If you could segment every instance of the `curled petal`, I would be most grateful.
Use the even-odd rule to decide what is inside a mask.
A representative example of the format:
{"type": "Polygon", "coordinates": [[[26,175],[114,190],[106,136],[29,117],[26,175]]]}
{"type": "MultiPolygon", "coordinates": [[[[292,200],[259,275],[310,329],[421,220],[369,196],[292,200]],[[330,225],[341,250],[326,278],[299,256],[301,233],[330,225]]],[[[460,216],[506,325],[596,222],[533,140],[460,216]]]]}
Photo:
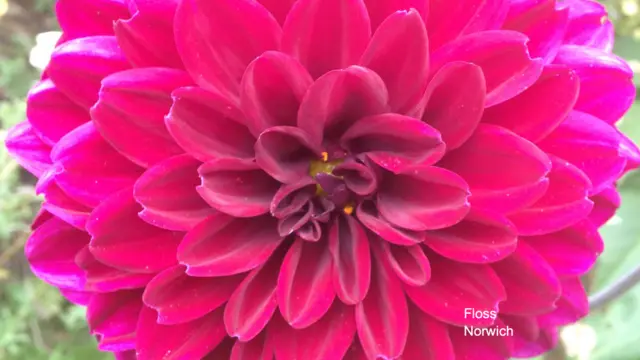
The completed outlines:
{"type": "Polygon", "coordinates": [[[255,139],[244,124],[244,118],[240,110],[223,97],[196,87],[187,87],[173,91],[173,105],[166,119],[167,128],[177,143],[185,150],[197,159],[204,161],[221,157],[232,157],[244,159],[252,159],[254,155],[253,148],[255,139]]]}
{"type": "Polygon", "coordinates": [[[91,209],[79,203],[71,198],[59,187],[55,181],[55,176],[57,172],[56,168],[52,167],[40,177],[36,186],[36,193],[44,195],[44,201],[42,207],[59,218],[81,230],[84,230],[86,222],[89,216],[91,209]]]}
{"type": "Polygon", "coordinates": [[[236,103],[239,99],[241,77],[248,64],[265,51],[278,49],[282,29],[267,9],[255,1],[249,0],[224,0],[212,2],[205,0],[188,0],[180,2],[175,17],[174,31],[177,48],[187,70],[198,85],[207,90],[216,92],[236,103]]]}
{"type": "Polygon", "coordinates": [[[288,236],[300,230],[303,232],[302,238],[309,241],[316,241],[314,234],[314,227],[309,227],[310,222],[312,222],[313,211],[313,203],[309,201],[305,205],[305,206],[295,213],[279,219],[278,224],[278,231],[281,236],[288,236]]]}
{"type": "Polygon", "coordinates": [[[319,159],[321,155],[319,145],[312,140],[309,135],[299,128],[287,126],[277,126],[265,130],[260,136],[255,144],[256,162],[264,171],[280,182],[287,184],[296,183],[309,175],[311,161],[319,159]]]}
{"type": "Polygon", "coordinates": [[[569,23],[564,36],[564,43],[591,47],[608,52],[612,52],[614,41],[614,28],[610,19],[608,18],[606,9],[604,5],[596,1],[588,0],[566,0],[562,2],[569,8],[569,23]]]}
{"type": "Polygon", "coordinates": [[[141,301],[141,290],[126,290],[106,293],[98,293],[93,295],[87,306],[87,322],[92,335],[97,336],[99,340],[98,348],[103,351],[123,351],[135,349],[135,333],[138,317],[143,305],[141,301]]]}
{"type": "Polygon", "coordinates": [[[422,166],[411,169],[396,175],[385,174],[377,196],[377,203],[380,214],[391,223],[399,227],[410,230],[418,231],[438,229],[451,226],[460,221],[469,212],[469,203],[467,199],[469,195],[468,185],[461,177],[450,171],[437,167],[422,166]]]}
{"type": "Polygon", "coordinates": [[[309,177],[301,180],[302,181],[287,185],[282,185],[273,198],[270,211],[273,216],[279,219],[287,217],[299,211],[314,197],[316,190],[316,183],[309,177]]]}
{"type": "Polygon", "coordinates": [[[431,276],[431,270],[429,262],[424,252],[422,247],[418,244],[410,246],[399,246],[382,241],[381,244],[388,261],[392,269],[401,281],[409,285],[414,286],[421,286],[427,283],[431,276]]]}
{"type": "Polygon", "coordinates": [[[562,293],[561,297],[556,302],[556,308],[553,312],[537,317],[541,326],[561,326],[574,323],[583,318],[589,313],[589,307],[588,298],[585,290],[579,277],[566,277],[561,279],[562,293]]]}
{"type": "Polygon", "coordinates": [[[197,189],[199,193],[206,202],[217,210],[236,217],[251,217],[264,214],[269,211],[271,202],[278,189],[280,184],[264,172],[253,162],[231,158],[212,160],[202,165],[198,170],[202,183],[197,189]]]}
{"type": "Polygon", "coordinates": [[[426,22],[429,5],[428,1],[422,0],[364,0],[368,11],[371,23],[371,27],[375,32],[382,22],[390,16],[401,11],[408,12],[412,10],[417,12],[425,23],[426,22]]]}
{"type": "Polygon", "coordinates": [[[333,169],[332,174],[342,179],[347,188],[356,194],[362,196],[370,195],[377,190],[378,180],[375,171],[365,164],[359,162],[354,160],[347,159],[342,163],[338,165],[333,169]]]}
{"type": "Polygon", "coordinates": [[[358,207],[356,212],[358,219],[368,229],[385,240],[393,244],[406,246],[420,243],[424,240],[425,234],[424,232],[418,232],[397,227],[391,223],[380,214],[374,202],[372,201],[363,201],[358,207]]]}
{"type": "Polygon", "coordinates": [[[33,128],[27,120],[19,123],[10,129],[4,141],[6,147],[9,154],[23,167],[33,175],[39,177],[51,166],[51,159],[50,157],[51,147],[42,141],[35,132],[33,128]]]}
{"type": "Polygon", "coordinates": [[[144,288],[147,284],[156,274],[144,274],[128,272],[108,266],[97,260],[90,251],[88,246],[87,246],[76,255],[75,261],[78,266],[84,270],[86,278],[85,287],[88,291],[98,292],[103,293],[121,290],[144,288]]]}
{"type": "Polygon", "coordinates": [[[178,248],[177,255],[180,263],[187,265],[187,274],[191,276],[226,276],[246,272],[263,264],[272,254],[281,242],[282,238],[277,232],[277,221],[270,216],[263,216],[251,218],[234,218],[222,213],[212,215],[188,232],[178,248]]]}
{"type": "Polygon", "coordinates": [[[462,221],[450,227],[426,232],[424,243],[434,251],[443,256],[456,261],[472,263],[486,263],[498,261],[508,256],[515,251],[517,244],[517,231],[513,224],[503,216],[483,210],[473,210],[462,221]]]}
{"type": "Polygon", "coordinates": [[[215,211],[197,194],[196,187],[201,183],[197,170],[202,163],[188,155],[179,155],[161,162],[147,170],[136,182],[134,186],[134,198],[144,209],[138,214],[143,220],[157,227],[169,230],[188,231],[215,211]]]}
{"type": "Polygon", "coordinates": [[[597,228],[603,225],[616,214],[615,213],[621,204],[621,197],[614,185],[610,185],[597,194],[590,197],[594,204],[593,208],[588,218],[597,228]]]}
{"type": "Polygon", "coordinates": [[[283,26],[282,41],[282,50],[300,61],[309,71],[312,76],[316,78],[329,71],[343,68],[356,63],[367,45],[371,35],[371,28],[366,6],[362,0],[300,0],[295,3],[289,13],[283,26]]]}

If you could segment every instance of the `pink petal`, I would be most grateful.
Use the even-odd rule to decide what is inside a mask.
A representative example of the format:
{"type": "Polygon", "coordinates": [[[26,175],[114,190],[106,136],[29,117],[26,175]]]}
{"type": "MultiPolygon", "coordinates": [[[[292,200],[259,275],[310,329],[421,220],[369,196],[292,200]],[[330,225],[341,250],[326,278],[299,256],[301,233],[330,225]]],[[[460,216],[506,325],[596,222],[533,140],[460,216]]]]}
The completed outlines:
{"type": "Polygon", "coordinates": [[[67,39],[72,39],[89,36],[100,35],[113,35],[113,22],[119,19],[127,18],[130,14],[125,0],[97,0],[86,3],[84,0],[60,0],[56,2],[55,10],[58,21],[67,39]]]}
{"type": "Polygon", "coordinates": [[[594,203],[587,197],[591,187],[591,183],[588,177],[576,167],[565,161],[552,156],[552,169],[548,176],[550,184],[546,194],[529,207],[509,215],[509,219],[515,224],[519,235],[539,235],[556,231],[571,225],[586,217],[591,211],[594,203]]]}
{"type": "Polygon", "coordinates": [[[372,201],[364,201],[358,206],[356,214],[358,219],[366,228],[390,243],[398,245],[411,245],[421,243],[424,239],[424,232],[417,232],[397,227],[392,224],[380,214],[374,202],[372,201]]]}
{"type": "MultiPolygon", "coordinates": [[[[464,332],[464,328],[449,326],[449,333],[454,349],[456,359],[473,359],[475,358],[485,360],[502,360],[511,358],[513,346],[513,339],[509,336],[493,336],[489,335],[477,336],[469,336],[464,332]]],[[[495,329],[505,332],[509,330],[505,325],[501,324],[500,320],[497,319],[495,329]]]]}
{"type": "Polygon", "coordinates": [[[224,304],[244,277],[244,275],[238,275],[226,277],[191,277],[185,273],[185,266],[178,265],[167,269],[156,275],[146,287],[142,299],[147,307],[152,308],[158,312],[157,323],[167,325],[178,324],[194,320],[203,316],[224,304]]]}
{"type": "Polygon", "coordinates": [[[390,16],[400,11],[416,11],[421,17],[424,23],[426,22],[429,6],[428,1],[422,0],[364,0],[368,11],[371,23],[371,27],[375,32],[381,24],[390,16]]]}
{"type": "Polygon", "coordinates": [[[599,49],[608,52],[612,51],[614,43],[614,30],[612,22],[607,16],[607,12],[605,6],[598,2],[590,0],[566,0],[562,3],[569,8],[569,22],[564,39],[564,43],[568,44],[581,45],[599,49]]]}
{"type": "Polygon", "coordinates": [[[282,185],[273,198],[270,209],[271,215],[279,219],[282,219],[291,215],[301,210],[314,197],[317,188],[314,180],[309,177],[307,177],[296,183],[286,185],[282,185]]]}
{"type": "Polygon", "coordinates": [[[621,197],[614,185],[610,185],[597,194],[589,198],[594,202],[594,205],[592,211],[589,215],[589,219],[597,228],[603,225],[614,216],[621,203],[621,197]]]}
{"type": "Polygon", "coordinates": [[[433,77],[429,83],[424,96],[423,102],[424,112],[421,119],[439,131],[449,151],[462,145],[474,132],[481,119],[485,103],[486,91],[485,79],[481,68],[474,64],[463,62],[452,62],[442,67],[433,77]],[[458,85],[462,82],[466,83],[463,88],[458,85]]]}
{"type": "Polygon", "coordinates": [[[79,291],[70,289],[59,288],[61,295],[66,299],[73,304],[81,306],[87,306],[93,294],[92,292],[79,291]]]}
{"type": "Polygon", "coordinates": [[[619,120],[630,107],[635,99],[636,89],[633,80],[633,72],[625,60],[607,52],[582,46],[565,45],[560,50],[554,62],[565,65],[573,69],[580,79],[580,92],[575,109],[592,115],[611,124],[619,120]]]}
{"type": "Polygon", "coordinates": [[[516,250],[510,257],[491,265],[498,275],[506,291],[506,300],[500,304],[500,313],[520,315],[536,315],[545,313],[554,309],[554,303],[561,295],[561,285],[556,274],[551,266],[545,261],[543,257],[527,244],[521,240],[516,250]]]}
{"type": "Polygon", "coordinates": [[[175,253],[184,233],[163,230],[148,224],[140,219],[137,214],[142,210],[133,198],[131,189],[126,189],[113,195],[96,207],[86,225],[87,231],[92,237],[89,249],[96,259],[110,266],[127,271],[139,273],[151,273],[160,271],[177,263],[176,255],[175,253]]]}
{"type": "Polygon", "coordinates": [[[445,151],[445,144],[442,140],[438,131],[421,121],[410,117],[391,113],[361,118],[357,121],[345,132],[341,138],[342,147],[352,154],[366,154],[369,159],[387,170],[397,173],[411,166],[420,164],[427,165],[433,164],[443,156],[445,151]]]}
{"type": "Polygon", "coordinates": [[[542,355],[557,347],[558,343],[558,329],[555,327],[549,327],[545,328],[541,328],[536,338],[518,342],[518,338],[514,338],[514,349],[512,353],[512,356],[523,358],[528,358],[542,355]]]}
{"type": "Polygon", "coordinates": [[[352,343],[356,329],[353,312],[353,307],[347,306],[339,302],[335,302],[326,315],[309,327],[302,329],[295,329],[289,326],[280,316],[276,316],[269,325],[268,332],[268,337],[273,347],[275,355],[278,360],[319,359],[342,359],[352,343]]]}
{"type": "Polygon", "coordinates": [[[95,207],[111,195],[123,189],[131,187],[143,169],[132,163],[117,152],[103,139],[94,126],[93,122],[87,122],[63,137],[52,150],[51,158],[56,164],[58,171],[55,176],[55,180],[62,190],[72,198],[80,203],[89,207],[95,207]]]}
{"type": "Polygon", "coordinates": [[[450,227],[426,232],[424,243],[437,253],[445,257],[456,261],[472,263],[486,263],[498,261],[508,256],[515,251],[517,244],[517,230],[509,220],[503,216],[484,210],[473,210],[462,221],[450,227]]]}
{"type": "Polygon", "coordinates": [[[468,200],[469,192],[467,184],[461,177],[450,171],[438,167],[422,166],[407,170],[400,174],[385,174],[377,196],[377,204],[380,214],[391,223],[399,227],[410,230],[418,231],[438,229],[451,226],[460,221],[469,212],[469,205],[468,200]]]}
{"type": "Polygon", "coordinates": [[[262,331],[256,338],[246,342],[242,341],[236,341],[231,352],[230,360],[273,360],[273,352],[268,341],[267,343],[266,331],[262,331]]]}
{"type": "Polygon", "coordinates": [[[329,230],[328,240],[329,242],[329,249],[333,258],[333,286],[338,297],[344,304],[358,304],[364,299],[369,290],[371,278],[371,258],[369,240],[364,229],[354,217],[345,215],[339,215],[333,222],[329,230]]]}
{"type": "Polygon", "coordinates": [[[366,297],[363,301],[356,305],[356,322],[359,339],[368,358],[380,358],[391,359],[399,357],[402,353],[408,338],[409,326],[409,315],[406,297],[402,288],[402,284],[394,273],[381,248],[381,244],[373,242],[373,249],[374,261],[372,262],[371,285],[366,297]]]}
{"type": "Polygon", "coordinates": [[[545,191],[523,191],[547,181],[545,177],[551,168],[551,162],[546,154],[534,144],[499,126],[485,124],[481,124],[471,138],[462,147],[451,152],[438,164],[460,175],[469,185],[472,196],[470,200],[474,205],[491,208],[497,211],[511,211],[526,206],[539,198],[545,191]]]}
{"type": "Polygon", "coordinates": [[[284,258],[278,279],[277,296],[280,312],[289,325],[296,329],[301,329],[309,327],[321,319],[331,307],[335,297],[331,276],[332,268],[332,258],[326,241],[313,243],[300,239],[296,239],[284,258]]]}
{"type": "Polygon", "coordinates": [[[171,92],[175,89],[192,83],[187,73],[182,71],[162,68],[144,68],[124,71],[116,73],[103,79],[98,102],[91,108],[91,116],[97,128],[106,140],[117,150],[133,162],[144,167],[149,167],[171,156],[181,154],[182,150],[172,139],[165,126],[164,117],[169,111],[172,105],[171,92]]]}
{"type": "Polygon", "coordinates": [[[432,271],[432,278],[422,287],[404,286],[405,292],[417,307],[427,314],[446,323],[462,326],[466,325],[475,326],[490,326],[494,323],[494,319],[487,317],[474,317],[467,309],[474,309],[482,311],[498,311],[499,303],[506,299],[505,291],[498,277],[489,265],[479,264],[465,264],[449,260],[434,254],[428,254],[432,271]]]}
{"type": "Polygon", "coordinates": [[[218,157],[233,157],[245,159],[250,159],[254,157],[253,147],[255,140],[245,125],[243,116],[240,110],[223,97],[196,87],[185,87],[173,92],[173,105],[166,119],[166,126],[176,142],[185,150],[194,157],[204,162],[218,157]]]}
{"type": "Polygon", "coordinates": [[[620,156],[620,147],[621,139],[619,133],[611,126],[588,114],[573,110],[565,121],[552,133],[538,144],[544,151],[569,162],[577,167],[588,176],[592,184],[590,194],[596,194],[618,179],[625,167],[626,159],[620,156]]]}
{"type": "MultiPolygon", "coordinates": [[[[419,100],[420,94],[426,86],[429,63],[429,53],[427,33],[423,20],[415,9],[398,11],[390,15],[380,26],[372,38],[361,59],[360,64],[376,72],[384,81],[389,92],[389,106],[391,111],[405,113],[403,112],[414,107],[419,100]]],[[[374,6],[373,11],[380,11],[374,6]]],[[[377,6],[389,6],[387,4],[377,6]]]]}
{"type": "MultiPolygon", "coordinates": [[[[374,71],[358,66],[351,66],[345,69],[332,71],[319,78],[308,90],[302,101],[298,114],[298,126],[308,133],[313,143],[321,143],[325,135],[335,139],[340,137],[355,121],[363,117],[387,112],[388,94],[383,80],[374,71]]],[[[347,0],[352,3],[360,0],[347,0]]]]}
{"type": "Polygon", "coordinates": [[[345,68],[356,63],[366,47],[371,35],[370,23],[366,6],[362,0],[299,0],[293,6],[287,17],[283,26],[282,41],[282,51],[291,55],[307,68],[313,77],[317,78],[332,70],[345,68]]]}
{"type": "Polygon", "coordinates": [[[142,308],[136,331],[136,347],[138,360],[155,360],[159,359],[168,360],[191,359],[200,359],[215,348],[226,336],[222,316],[222,307],[196,320],[177,325],[164,325],[156,323],[156,312],[147,306],[142,308]]]}
{"type": "Polygon", "coordinates": [[[240,80],[248,64],[265,51],[278,49],[281,33],[280,25],[263,6],[253,0],[224,0],[212,2],[205,0],[180,1],[175,17],[174,30],[177,48],[187,70],[198,85],[207,90],[217,92],[235,103],[239,100],[240,80]]]}
{"type": "Polygon", "coordinates": [[[527,139],[534,142],[541,140],[557,127],[567,116],[572,109],[578,97],[580,86],[580,80],[572,70],[567,67],[559,65],[546,65],[539,79],[533,85],[514,98],[485,110],[482,121],[502,126],[527,139]]]}
{"type": "Polygon", "coordinates": [[[89,115],[86,110],[73,102],[64,94],[60,91],[50,79],[37,83],[29,92],[27,96],[27,108],[26,112],[28,120],[40,137],[49,145],[53,146],[57,142],[67,133],[71,131],[80,125],[90,120],[89,115]]]}
{"type": "Polygon", "coordinates": [[[206,202],[217,210],[236,217],[253,217],[269,212],[271,201],[281,185],[258,167],[256,163],[231,158],[208,161],[198,169],[202,183],[197,189],[199,193],[206,202]]]}
{"type": "Polygon", "coordinates": [[[142,308],[141,294],[141,290],[120,291],[93,295],[87,307],[87,322],[92,335],[97,336],[99,340],[98,348],[103,351],[123,351],[135,349],[135,334],[138,317],[142,308]]]}
{"type": "Polygon", "coordinates": [[[455,360],[454,350],[448,332],[448,326],[440,321],[433,318],[414,306],[409,306],[410,321],[409,336],[403,353],[399,360],[411,360],[415,359],[426,360],[455,360]]]}
{"type": "Polygon", "coordinates": [[[536,81],[542,70],[543,66],[540,59],[532,60],[528,53],[526,36],[515,31],[499,30],[474,33],[460,38],[433,52],[431,72],[434,73],[448,63],[454,61],[464,61],[474,63],[482,69],[486,83],[486,108],[505,101],[517,95],[536,81]]]}
{"type": "Polygon", "coordinates": [[[34,274],[44,281],[57,287],[68,288],[79,290],[84,290],[84,275],[82,270],[75,262],[75,257],[89,241],[88,235],[55,217],[46,221],[33,232],[25,244],[25,255],[34,274]]]}
{"type": "Polygon", "coordinates": [[[259,0],[258,2],[262,4],[276,19],[280,24],[284,23],[287,15],[289,12],[292,6],[297,0],[259,0]]]}
{"type": "Polygon", "coordinates": [[[85,286],[87,290],[103,293],[121,290],[144,288],[155,274],[145,274],[133,273],[117,269],[106,265],[97,260],[90,251],[89,246],[86,246],[76,255],[75,260],[76,264],[84,270],[86,279],[85,286]]]}
{"type": "Polygon", "coordinates": [[[363,350],[361,345],[359,339],[356,338],[353,342],[351,346],[348,350],[344,357],[343,356],[342,360],[367,360],[367,357],[363,350]]]}
{"type": "Polygon", "coordinates": [[[55,177],[57,172],[56,168],[52,167],[40,177],[36,186],[36,194],[44,194],[44,201],[42,207],[57,217],[79,229],[84,230],[86,222],[92,209],[81,204],[71,198],[59,187],[55,181],[55,177]]]}
{"type": "Polygon", "coordinates": [[[23,167],[32,174],[38,177],[42,175],[51,165],[50,153],[51,147],[42,141],[36,134],[33,128],[27,120],[19,123],[10,129],[7,134],[4,143],[9,154],[23,167]]]}
{"type": "Polygon", "coordinates": [[[553,312],[537,317],[541,326],[560,326],[574,323],[583,318],[589,313],[589,304],[587,295],[580,278],[581,277],[567,277],[561,279],[562,291],[562,295],[556,303],[556,308],[553,312]]]}
{"type": "Polygon", "coordinates": [[[410,246],[399,246],[382,241],[381,244],[388,262],[393,270],[400,280],[409,285],[414,286],[421,286],[427,283],[431,276],[431,270],[429,262],[421,246],[418,244],[410,246]]]}
{"type": "Polygon", "coordinates": [[[267,260],[282,241],[282,237],[277,234],[277,220],[268,215],[251,218],[234,218],[222,213],[212,215],[188,232],[178,249],[177,255],[180,262],[187,266],[187,274],[191,276],[226,276],[246,272],[259,266],[267,260]]]}
{"type": "Polygon", "coordinates": [[[583,220],[565,229],[552,233],[544,235],[523,237],[521,238],[546,260],[556,273],[562,275],[581,275],[587,273],[595,263],[597,257],[601,254],[604,249],[604,244],[596,226],[587,220],[583,220]]]}
{"type": "Polygon", "coordinates": [[[115,360],[137,360],[136,350],[127,350],[129,351],[115,352],[113,353],[115,358],[115,360]]]}
{"type": "Polygon", "coordinates": [[[209,352],[206,356],[201,359],[204,360],[211,360],[226,359],[230,359],[232,349],[237,340],[229,337],[225,337],[216,347],[213,351],[209,352]]]}
{"type": "Polygon", "coordinates": [[[278,278],[281,264],[287,250],[285,247],[280,247],[264,264],[250,272],[232,294],[225,308],[224,317],[225,327],[229,336],[235,337],[240,341],[245,342],[259,339],[259,335],[270,321],[278,305],[276,294],[278,278]]]}
{"type": "Polygon", "coordinates": [[[249,64],[242,78],[240,103],[243,110],[251,123],[250,127],[254,134],[258,135],[269,127],[278,126],[295,126],[297,112],[303,97],[313,80],[305,68],[298,61],[283,53],[270,51],[261,55],[249,64]]]}
{"type": "Polygon", "coordinates": [[[353,159],[346,159],[345,161],[335,167],[332,172],[333,175],[342,179],[347,188],[357,195],[364,196],[371,195],[377,190],[378,180],[375,170],[365,164],[353,159]]]}
{"type": "Polygon", "coordinates": [[[130,66],[117,44],[115,37],[111,36],[93,36],[70,41],[56,48],[51,57],[51,61],[48,67],[47,73],[59,89],[72,100],[87,110],[98,100],[98,92],[103,78],[111,74],[128,69],[130,66]]]}
{"type": "Polygon", "coordinates": [[[131,63],[135,66],[140,68],[157,66],[175,68],[183,68],[182,62],[176,48],[173,31],[173,25],[175,14],[179,0],[160,1],[148,0],[135,0],[128,3],[132,8],[133,16],[126,20],[119,20],[112,26],[121,48],[131,63]]]}
{"type": "Polygon", "coordinates": [[[147,170],[136,182],[134,188],[134,196],[136,200],[144,209],[138,214],[143,220],[157,227],[169,230],[188,231],[208,216],[216,212],[197,194],[196,187],[201,183],[197,170],[201,163],[188,155],[180,155],[168,159],[147,170]]]}

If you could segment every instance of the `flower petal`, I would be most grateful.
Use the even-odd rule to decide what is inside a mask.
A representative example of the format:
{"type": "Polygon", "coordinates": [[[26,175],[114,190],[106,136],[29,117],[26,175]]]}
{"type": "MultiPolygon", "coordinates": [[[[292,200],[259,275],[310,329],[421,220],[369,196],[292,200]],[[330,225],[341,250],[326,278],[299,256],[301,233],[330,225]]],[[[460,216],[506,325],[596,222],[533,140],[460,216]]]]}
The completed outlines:
{"type": "Polygon", "coordinates": [[[276,194],[274,195],[270,211],[273,216],[279,219],[285,218],[303,209],[304,206],[315,196],[316,188],[315,182],[309,177],[295,183],[287,185],[282,185],[276,194]]]}
{"type": "Polygon", "coordinates": [[[376,206],[375,202],[365,200],[358,206],[356,214],[358,219],[366,228],[390,243],[398,245],[406,245],[404,246],[420,243],[424,240],[424,232],[417,232],[397,227],[392,224],[380,214],[376,206]]]}
{"type": "Polygon", "coordinates": [[[429,262],[421,246],[417,244],[410,246],[399,246],[382,241],[381,244],[388,262],[393,270],[400,280],[409,285],[414,286],[421,286],[427,283],[431,276],[431,270],[429,262]]]}
{"type": "Polygon", "coordinates": [[[589,313],[589,304],[586,292],[579,277],[567,277],[561,279],[562,295],[556,303],[556,308],[553,312],[537,317],[541,326],[561,326],[574,323],[583,318],[589,313]]]}
{"type": "Polygon", "coordinates": [[[409,336],[404,350],[402,356],[398,359],[405,360],[417,359],[424,360],[455,360],[454,350],[448,332],[448,326],[440,321],[433,318],[414,306],[409,306],[410,321],[409,336]]]}
{"type": "Polygon", "coordinates": [[[592,211],[589,215],[589,220],[597,227],[604,225],[607,221],[613,217],[621,204],[621,197],[614,185],[609,185],[597,194],[590,197],[594,204],[592,211]]]}
{"type": "Polygon", "coordinates": [[[74,261],[84,270],[86,279],[85,288],[89,291],[104,293],[122,290],[144,288],[155,274],[142,274],[129,272],[117,269],[106,265],[97,260],[90,251],[88,246],[87,246],[77,254],[74,261]]]}
{"type": "Polygon", "coordinates": [[[176,142],[185,150],[199,160],[204,161],[221,157],[233,157],[245,159],[251,159],[254,155],[253,147],[255,140],[245,125],[243,116],[240,110],[223,97],[196,87],[185,87],[173,92],[173,105],[166,119],[166,126],[176,142]]]}
{"type": "Polygon", "coordinates": [[[198,85],[207,90],[219,93],[235,103],[239,100],[240,80],[248,64],[265,51],[278,49],[282,28],[268,11],[256,1],[248,0],[222,0],[213,2],[205,0],[185,0],[180,2],[175,17],[174,30],[177,48],[187,70],[198,85]]]}
{"type": "Polygon", "coordinates": [[[245,272],[255,268],[262,264],[267,260],[282,241],[282,237],[277,234],[277,221],[269,215],[251,218],[234,218],[222,213],[212,215],[188,232],[178,249],[177,255],[180,262],[187,266],[187,274],[191,276],[226,276],[245,272]]]}
{"type": "Polygon", "coordinates": [[[137,320],[143,305],[141,299],[141,290],[128,290],[105,293],[98,293],[93,295],[87,306],[87,322],[92,335],[97,336],[99,340],[98,348],[103,351],[123,351],[135,349],[136,330],[137,320]]]}
{"type": "Polygon", "coordinates": [[[98,35],[113,35],[113,22],[119,19],[127,18],[129,15],[129,10],[124,0],[97,0],[87,3],[83,0],[58,0],[55,5],[55,10],[58,21],[64,33],[66,38],[70,39],[98,35]]]}
{"type": "Polygon", "coordinates": [[[460,221],[469,212],[469,204],[467,199],[469,195],[468,187],[465,181],[453,172],[437,167],[422,166],[410,169],[400,174],[385,174],[382,181],[377,197],[377,204],[380,214],[391,223],[399,227],[410,230],[418,231],[438,229],[451,226],[460,221]]]}
{"type": "Polygon", "coordinates": [[[313,142],[309,135],[299,128],[290,126],[277,126],[265,130],[260,136],[255,144],[256,162],[263,170],[277,180],[283,183],[288,184],[296,183],[309,176],[310,168],[310,164],[312,160],[320,159],[321,153],[318,143],[313,142]]]}
{"type": "MultiPolygon", "coordinates": [[[[476,358],[484,360],[497,360],[510,359],[513,347],[513,339],[509,336],[494,336],[490,335],[468,336],[463,327],[457,327],[449,326],[449,333],[454,349],[456,359],[471,359],[476,358]]],[[[509,331],[498,319],[494,328],[500,331],[509,331]]]]}
{"type": "MultiPolygon", "coordinates": [[[[542,70],[543,66],[540,59],[533,59],[529,56],[527,48],[527,37],[519,32],[504,30],[497,30],[474,33],[460,38],[446,45],[434,52],[431,58],[432,62],[431,72],[434,73],[448,63],[454,61],[462,61],[474,63],[482,69],[486,83],[486,108],[505,101],[517,95],[536,81],[542,70]]],[[[450,20],[450,15],[445,18],[450,20]]]]}
{"type": "Polygon", "coordinates": [[[59,187],[55,181],[55,177],[57,172],[56,168],[52,167],[40,177],[36,185],[36,194],[44,194],[44,201],[42,207],[59,218],[79,229],[84,230],[86,222],[92,209],[81,204],[71,198],[59,187]]]}
{"type": "Polygon", "coordinates": [[[389,171],[397,173],[411,166],[420,164],[427,165],[433,164],[443,156],[445,151],[445,144],[442,140],[438,131],[421,121],[410,117],[390,113],[361,118],[354,123],[341,137],[342,147],[352,154],[364,154],[374,162],[389,171]]]}
{"type": "Polygon", "coordinates": [[[28,121],[22,121],[10,129],[7,134],[4,143],[9,154],[23,167],[32,174],[37,177],[41,176],[51,165],[51,159],[50,157],[51,147],[45,143],[38,137],[33,128],[28,121]]]}
{"type": "Polygon", "coordinates": [[[417,12],[425,23],[427,17],[429,6],[428,1],[422,0],[364,0],[368,11],[371,23],[371,27],[375,32],[381,24],[390,16],[400,11],[408,12],[412,10],[417,12]]]}
{"type": "Polygon", "coordinates": [[[299,0],[293,6],[287,17],[283,26],[282,41],[282,50],[295,58],[308,69],[310,74],[315,78],[335,69],[340,69],[356,63],[366,47],[371,35],[370,23],[366,6],[362,0],[299,0]]]}
{"type": "Polygon", "coordinates": [[[276,19],[280,24],[283,24],[292,6],[297,0],[258,0],[258,2],[262,4],[276,19]]]}
{"type": "Polygon", "coordinates": [[[353,159],[346,159],[345,161],[335,167],[331,173],[335,176],[341,178],[345,186],[354,193],[361,196],[365,196],[373,194],[377,190],[378,180],[375,171],[365,164],[353,159]]]}
{"type": "Polygon", "coordinates": [[[606,9],[604,5],[596,1],[588,0],[566,0],[562,2],[569,8],[569,23],[565,34],[564,43],[591,47],[608,52],[612,51],[614,43],[614,29],[611,20],[608,18],[606,9]]]}
{"type": "Polygon", "coordinates": [[[273,360],[273,352],[267,340],[266,331],[263,331],[255,338],[249,341],[236,341],[231,352],[230,360],[273,360]]]}
{"type": "Polygon", "coordinates": [[[354,217],[341,214],[334,219],[329,231],[328,239],[329,243],[329,249],[333,258],[333,286],[338,297],[344,304],[358,304],[363,300],[369,291],[371,278],[371,257],[368,237],[364,229],[354,217]]]}

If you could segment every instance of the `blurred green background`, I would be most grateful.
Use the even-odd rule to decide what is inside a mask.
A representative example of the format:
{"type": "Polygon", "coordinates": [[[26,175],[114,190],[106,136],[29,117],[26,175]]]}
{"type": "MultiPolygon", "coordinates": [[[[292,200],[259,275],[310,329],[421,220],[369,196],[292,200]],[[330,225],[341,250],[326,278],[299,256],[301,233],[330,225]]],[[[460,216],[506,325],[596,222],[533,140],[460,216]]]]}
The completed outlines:
{"type": "MultiPolygon", "coordinates": [[[[33,195],[34,180],[19,168],[9,157],[4,148],[0,146],[0,360],[100,360],[111,358],[95,350],[95,342],[86,329],[83,309],[71,305],[62,298],[57,290],[36,279],[31,273],[23,255],[23,246],[28,234],[28,225],[40,200],[33,195]]],[[[7,129],[24,118],[24,96],[39,74],[57,34],[49,32],[58,30],[52,10],[55,0],[0,0],[0,140],[4,139],[7,129]]],[[[640,360],[640,286],[636,286],[614,302],[592,314],[579,324],[563,329],[561,346],[553,352],[545,356],[545,360],[579,359],[616,360],[640,360]]],[[[607,248],[594,269],[585,280],[591,293],[600,290],[640,263],[640,221],[636,220],[640,211],[640,175],[631,173],[620,184],[624,202],[618,215],[603,228],[607,248]]],[[[617,38],[616,53],[628,60],[636,72],[640,74],[640,0],[603,0],[616,26],[617,38]]],[[[635,105],[620,124],[620,128],[640,144],[640,100],[635,105]]],[[[640,85],[640,76],[636,76],[636,84],[640,85]]]]}

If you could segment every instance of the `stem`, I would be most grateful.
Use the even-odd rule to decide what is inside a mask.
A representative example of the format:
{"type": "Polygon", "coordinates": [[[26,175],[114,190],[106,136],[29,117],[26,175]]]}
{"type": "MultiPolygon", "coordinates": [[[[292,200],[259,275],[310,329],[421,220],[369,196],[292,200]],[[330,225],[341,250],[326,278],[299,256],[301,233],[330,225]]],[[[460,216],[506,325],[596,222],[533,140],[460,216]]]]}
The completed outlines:
{"type": "Polygon", "coordinates": [[[623,295],[635,285],[640,283],[640,264],[615,282],[599,292],[589,297],[590,310],[592,311],[603,307],[612,301],[623,295]]]}

